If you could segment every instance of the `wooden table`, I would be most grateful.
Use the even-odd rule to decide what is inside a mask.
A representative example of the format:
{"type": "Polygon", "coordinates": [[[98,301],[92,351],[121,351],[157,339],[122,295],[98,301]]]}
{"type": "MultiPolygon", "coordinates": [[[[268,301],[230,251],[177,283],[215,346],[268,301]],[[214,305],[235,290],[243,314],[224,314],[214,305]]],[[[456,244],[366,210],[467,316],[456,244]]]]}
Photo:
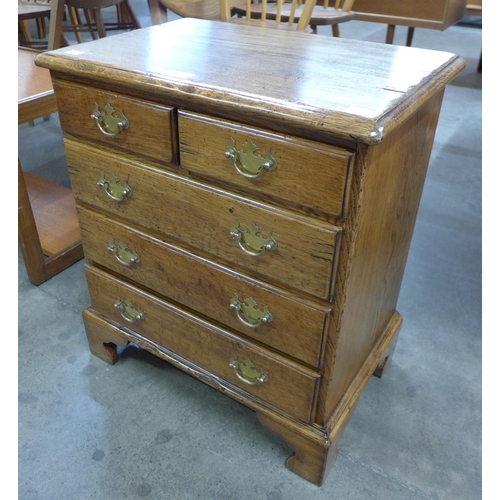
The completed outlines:
{"type": "Polygon", "coordinates": [[[383,23],[388,25],[386,43],[392,43],[396,25],[408,27],[407,47],[411,45],[414,28],[421,28],[443,30],[461,20],[465,14],[466,0],[356,0],[354,6],[356,20],[383,23]]]}
{"type": "Polygon", "coordinates": [[[183,19],[87,43],[77,51],[67,48],[39,55],[36,62],[52,71],[73,191],[76,199],[87,264],[85,269],[92,304],[82,313],[90,350],[111,365],[119,360],[118,346],[136,344],[256,411],[261,423],[284,439],[295,452],[286,466],[315,485],[323,482],[336,457],[338,441],[369,378],[384,372],[394,350],[402,321],[396,306],[445,87],[465,65],[462,58],[448,53],[195,19],[183,19]]]}
{"type": "MultiPolygon", "coordinates": [[[[20,160],[18,163],[18,236],[29,279],[33,284],[38,285],[82,258],[83,253],[77,218],[74,198],[70,189],[64,187],[22,171],[20,160]]],[[[35,66],[34,60],[40,51],[23,48],[18,48],[18,125],[57,112],[57,105],[49,72],[42,68],[35,66]]]]}

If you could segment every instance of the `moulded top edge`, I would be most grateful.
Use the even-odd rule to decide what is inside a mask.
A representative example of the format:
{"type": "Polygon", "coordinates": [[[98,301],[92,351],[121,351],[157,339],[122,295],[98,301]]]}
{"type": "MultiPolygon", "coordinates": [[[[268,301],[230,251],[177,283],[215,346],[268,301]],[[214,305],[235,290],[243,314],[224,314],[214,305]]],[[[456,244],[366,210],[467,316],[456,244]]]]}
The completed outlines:
{"type": "Polygon", "coordinates": [[[376,144],[403,119],[446,85],[465,65],[463,59],[451,53],[334,38],[213,21],[183,19],[41,54],[36,58],[36,64],[58,72],[137,89],[154,94],[164,94],[176,104],[197,101],[203,106],[216,106],[236,112],[275,115],[277,119],[289,120],[371,144],[376,144]]]}

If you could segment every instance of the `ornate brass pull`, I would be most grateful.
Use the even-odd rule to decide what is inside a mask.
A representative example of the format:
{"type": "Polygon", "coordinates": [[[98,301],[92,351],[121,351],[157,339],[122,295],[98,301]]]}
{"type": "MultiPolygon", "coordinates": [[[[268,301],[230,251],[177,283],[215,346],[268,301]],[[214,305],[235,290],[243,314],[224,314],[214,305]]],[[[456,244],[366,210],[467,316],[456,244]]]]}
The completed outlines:
{"type": "Polygon", "coordinates": [[[256,309],[257,304],[252,297],[245,299],[244,303],[240,302],[237,293],[230,301],[230,307],[235,309],[237,318],[246,326],[253,328],[257,328],[263,323],[269,323],[274,319],[268,309],[266,305],[263,311],[256,309]]]}
{"type": "Polygon", "coordinates": [[[90,118],[94,119],[100,131],[108,137],[113,138],[117,136],[121,131],[129,128],[129,122],[121,109],[120,111],[120,117],[115,116],[115,111],[111,105],[108,103],[104,106],[105,115],[99,111],[99,107],[96,102],[94,110],[90,116],[90,118]]]}
{"type": "Polygon", "coordinates": [[[258,256],[262,255],[267,251],[276,250],[278,246],[277,241],[272,237],[272,233],[270,230],[265,237],[260,234],[260,228],[253,222],[248,226],[246,231],[240,229],[238,219],[230,231],[230,238],[237,240],[240,247],[246,254],[253,256],[258,256]]]}
{"type": "Polygon", "coordinates": [[[119,311],[121,315],[127,322],[134,323],[144,318],[144,314],[139,308],[135,308],[130,300],[126,300],[122,302],[119,296],[114,304],[114,305],[119,311]]]}
{"type": "Polygon", "coordinates": [[[129,267],[141,261],[136,251],[130,251],[125,243],[122,241],[117,245],[115,245],[113,238],[108,245],[107,249],[113,253],[117,261],[123,265],[129,267]]]}
{"type": "Polygon", "coordinates": [[[120,202],[126,198],[132,196],[132,191],[127,182],[128,181],[124,181],[122,186],[118,180],[118,179],[113,173],[109,174],[109,180],[106,179],[104,173],[101,173],[101,177],[97,184],[100,187],[102,187],[108,196],[115,201],[120,202]]]}
{"type": "Polygon", "coordinates": [[[271,154],[271,149],[268,147],[265,158],[254,153],[259,149],[252,140],[248,139],[243,146],[246,151],[237,150],[235,140],[231,137],[231,142],[225,151],[225,156],[231,159],[233,165],[237,172],[247,179],[255,179],[261,176],[264,172],[273,170],[277,168],[277,162],[271,154]]]}
{"type": "Polygon", "coordinates": [[[248,384],[253,385],[264,383],[268,380],[268,376],[264,372],[260,372],[256,370],[252,362],[247,359],[241,362],[237,360],[237,356],[233,356],[230,360],[229,366],[233,368],[238,378],[244,382],[248,384]]]}

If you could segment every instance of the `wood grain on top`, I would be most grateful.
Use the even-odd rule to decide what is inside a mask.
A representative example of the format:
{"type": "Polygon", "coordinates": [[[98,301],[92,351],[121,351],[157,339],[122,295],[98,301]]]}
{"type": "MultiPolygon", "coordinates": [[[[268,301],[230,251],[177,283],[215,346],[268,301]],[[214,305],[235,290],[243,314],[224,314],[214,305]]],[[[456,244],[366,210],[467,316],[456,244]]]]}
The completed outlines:
{"type": "Polygon", "coordinates": [[[276,113],[289,123],[300,124],[370,144],[376,144],[416,109],[442,88],[465,66],[463,59],[451,53],[329,37],[196,19],[182,19],[171,22],[41,54],[36,61],[38,65],[77,76],[96,77],[104,83],[134,87],[168,97],[173,106],[181,104],[187,109],[194,99],[209,109],[217,108],[219,113],[252,112],[255,116],[264,118],[276,113]]]}

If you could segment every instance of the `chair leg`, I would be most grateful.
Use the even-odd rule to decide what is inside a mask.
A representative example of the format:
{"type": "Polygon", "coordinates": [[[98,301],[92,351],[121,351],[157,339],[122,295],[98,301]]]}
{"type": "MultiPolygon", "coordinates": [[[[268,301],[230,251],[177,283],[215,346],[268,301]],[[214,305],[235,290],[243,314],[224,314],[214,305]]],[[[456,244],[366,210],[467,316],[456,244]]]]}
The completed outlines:
{"type": "Polygon", "coordinates": [[[45,19],[43,18],[37,18],[36,20],[38,36],[39,39],[44,39],[46,36],[45,23],[45,19]]]}
{"type": "Polygon", "coordinates": [[[148,1],[150,12],[152,25],[155,25],[165,23],[168,21],[167,13],[167,9],[163,5],[159,3],[159,0],[150,0],[148,1]]]}
{"type": "Polygon", "coordinates": [[[29,27],[28,22],[25,20],[20,20],[18,24],[23,40],[26,46],[30,47],[33,45],[33,41],[29,27]]]}
{"type": "Polygon", "coordinates": [[[338,25],[339,24],[334,24],[336,25],[332,25],[332,31],[333,37],[340,37],[340,31],[338,25]]]}
{"type": "Polygon", "coordinates": [[[125,8],[124,7],[123,3],[120,3],[116,5],[117,23],[120,24],[127,23],[131,22],[131,21],[125,8]]]}
{"type": "Polygon", "coordinates": [[[124,0],[122,5],[124,10],[129,18],[131,23],[134,25],[134,29],[140,29],[141,27],[140,23],[138,19],[130,5],[129,1],[128,0],[124,0]]]}
{"type": "Polygon", "coordinates": [[[74,7],[68,6],[68,10],[70,21],[73,26],[75,26],[74,30],[74,34],[77,41],[77,43],[83,43],[83,39],[79,30],[78,27],[80,27],[82,23],[80,17],[76,8],[74,7]]]}
{"type": "Polygon", "coordinates": [[[386,36],[386,44],[392,44],[393,42],[395,31],[395,25],[388,25],[386,36]]]}
{"type": "Polygon", "coordinates": [[[65,2],[60,1],[56,3],[56,8],[52,7],[49,23],[49,29],[48,50],[54,50],[64,46],[68,45],[66,37],[63,35],[63,31],[62,27],[65,14],[65,2]]]}
{"type": "Polygon", "coordinates": [[[406,45],[407,47],[411,47],[414,33],[415,28],[413,27],[408,27],[407,37],[406,41],[406,45]]]}
{"type": "Polygon", "coordinates": [[[92,13],[95,20],[96,28],[97,26],[97,31],[99,38],[103,38],[106,37],[106,33],[101,11],[100,10],[96,10],[92,13]]]}
{"type": "MultiPolygon", "coordinates": [[[[95,40],[99,38],[100,37],[98,33],[98,29],[99,28],[94,28],[94,24],[97,27],[95,12],[89,9],[85,9],[84,12],[85,17],[86,21],[90,28],[90,32],[93,39],[95,40]]],[[[104,26],[102,28],[104,31],[104,26]]]]}

